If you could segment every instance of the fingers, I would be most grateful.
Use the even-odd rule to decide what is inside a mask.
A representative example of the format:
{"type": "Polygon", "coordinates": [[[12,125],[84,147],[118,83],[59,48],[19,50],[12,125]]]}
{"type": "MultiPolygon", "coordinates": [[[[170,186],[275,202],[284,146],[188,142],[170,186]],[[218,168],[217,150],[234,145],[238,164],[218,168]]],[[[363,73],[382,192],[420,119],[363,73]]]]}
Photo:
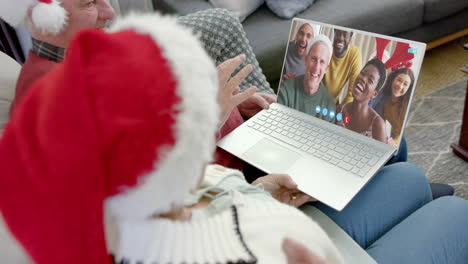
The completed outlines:
{"type": "Polygon", "coordinates": [[[288,264],[326,264],[327,262],[314,254],[309,250],[301,244],[298,243],[289,238],[285,238],[282,244],[282,248],[287,258],[288,264]]]}
{"type": "Polygon", "coordinates": [[[295,75],[293,72],[287,72],[289,73],[285,73],[283,76],[283,80],[287,80],[296,76],[295,75]]]}
{"type": "Polygon", "coordinates": [[[315,201],[315,199],[306,194],[305,194],[301,192],[294,195],[294,196],[296,199],[291,202],[293,203],[292,205],[296,207],[298,207],[306,203],[310,202],[315,201]]]}
{"type": "Polygon", "coordinates": [[[279,185],[287,188],[288,189],[297,189],[297,185],[289,175],[285,174],[271,174],[274,175],[276,181],[279,185]]]}
{"type": "Polygon", "coordinates": [[[237,87],[238,87],[241,82],[252,72],[253,68],[253,66],[249,64],[243,68],[233,77],[228,81],[230,86],[237,87]]]}
{"type": "Polygon", "coordinates": [[[236,93],[238,94],[233,95],[232,101],[235,106],[236,104],[236,106],[243,102],[255,94],[257,88],[254,85],[246,90],[241,92],[236,93]]]}
{"type": "Polygon", "coordinates": [[[246,60],[246,57],[244,53],[233,58],[227,60],[218,65],[217,67],[219,78],[221,82],[227,82],[227,81],[231,76],[235,69],[240,65],[246,60]]]}
{"type": "Polygon", "coordinates": [[[277,99],[276,95],[269,94],[263,93],[257,93],[270,104],[275,103],[277,99]]]}
{"type": "Polygon", "coordinates": [[[263,97],[261,93],[255,93],[252,97],[251,102],[249,102],[257,106],[262,109],[267,109],[269,106],[269,102],[263,97]]]}

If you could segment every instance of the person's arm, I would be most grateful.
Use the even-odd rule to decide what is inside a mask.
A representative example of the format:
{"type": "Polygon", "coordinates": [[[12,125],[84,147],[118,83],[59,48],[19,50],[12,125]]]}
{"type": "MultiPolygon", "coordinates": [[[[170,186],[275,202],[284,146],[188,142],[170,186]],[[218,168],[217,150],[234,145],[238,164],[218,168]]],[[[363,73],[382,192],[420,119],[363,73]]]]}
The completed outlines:
{"type": "Polygon", "coordinates": [[[353,97],[352,92],[354,84],[354,83],[362,68],[362,64],[361,53],[359,48],[356,48],[355,51],[350,67],[351,67],[349,77],[348,90],[345,98],[342,104],[345,104],[353,101],[353,97]]]}
{"type": "Polygon", "coordinates": [[[375,118],[375,119],[372,126],[372,136],[373,138],[382,142],[387,143],[387,137],[385,129],[385,123],[383,119],[379,116],[377,115],[375,118]]]}

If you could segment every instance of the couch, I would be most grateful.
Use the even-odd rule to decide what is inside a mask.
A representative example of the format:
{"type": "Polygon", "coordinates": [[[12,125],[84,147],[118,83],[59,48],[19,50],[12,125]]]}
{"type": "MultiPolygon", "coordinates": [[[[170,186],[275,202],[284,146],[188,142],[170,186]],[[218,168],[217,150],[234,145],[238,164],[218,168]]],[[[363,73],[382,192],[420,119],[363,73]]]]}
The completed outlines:
{"type": "MultiPolygon", "coordinates": [[[[317,0],[314,4],[303,12],[297,15],[297,17],[359,29],[372,32],[400,37],[428,43],[446,36],[463,30],[462,34],[468,34],[468,0],[317,0]]],[[[262,68],[269,81],[274,83],[279,79],[290,25],[290,20],[281,19],[274,15],[264,4],[242,22],[250,42],[262,68]]],[[[153,8],[168,13],[175,13],[181,15],[213,7],[207,0],[152,0],[153,8]]]]}
{"type": "Polygon", "coordinates": [[[4,53],[0,51],[0,65],[2,66],[2,70],[0,72],[0,136],[2,133],[3,127],[7,122],[9,118],[9,109],[14,96],[15,89],[17,78],[21,70],[21,66],[14,60],[4,53]]]}
{"type": "MultiPolygon", "coordinates": [[[[21,67],[17,62],[4,53],[0,51],[0,64],[3,68],[0,72],[0,137],[2,134],[2,130],[9,117],[9,108],[14,95],[14,90],[21,67]]],[[[0,214],[0,263],[16,263],[20,264],[25,263],[31,263],[26,255],[5,226],[1,213],[0,214]]]]}

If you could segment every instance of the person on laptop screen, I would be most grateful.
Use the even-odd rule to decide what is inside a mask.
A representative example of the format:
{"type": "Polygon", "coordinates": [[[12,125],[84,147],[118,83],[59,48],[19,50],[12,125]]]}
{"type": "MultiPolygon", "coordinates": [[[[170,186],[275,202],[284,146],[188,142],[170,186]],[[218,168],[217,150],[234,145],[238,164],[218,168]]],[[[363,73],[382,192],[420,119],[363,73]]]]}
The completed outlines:
{"type": "Polygon", "coordinates": [[[342,111],[343,116],[347,117],[344,122],[340,120],[339,124],[353,131],[375,139],[383,142],[387,142],[387,136],[385,130],[385,123],[381,116],[369,105],[370,100],[376,97],[386,78],[385,66],[381,60],[374,58],[366,63],[366,64],[360,72],[353,85],[351,88],[354,99],[353,101],[344,105],[342,111]]]}
{"type": "Polygon", "coordinates": [[[340,94],[345,87],[346,82],[349,82],[349,86],[353,84],[359,73],[362,67],[362,58],[361,49],[354,45],[350,44],[354,32],[344,30],[334,29],[333,44],[333,55],[330,64],[330,68],[324,78],[324,83],[331,95],[336,99],[337,103],[343,105],[352,101],[353,100],[352,93],[352,88],[350,87],[347,90],[343,100],[339,101],[337,97],[341,98],[340,94]]]}
{"type": "Polygon", "coordinates": [[[285,81],[281,83],[278,95],[277,102],[284,105],[328,121],[334,122],[334,114],[330,114],[336,112],[336,107],[334,99],[322,82],[325,74],[328,71],[333,49],[330,39],[324,35],[318,35],[313,40],[309,51],[305,59],[305,64],[306,70],[305,74],[285,81]]]}
{"type": "Polygon", "coordinates": [[[305,72],[305,67],[304,60],[308,50],[310,42],[314,39],[314,31],[312,23],[304,23],[298,26],[298,29],[294,40],[290,41],[288,47],[287,55],[285,59],[284,67],[282,75],[282,80],[284,81],[288,79],[293,78],[299,75],[303,75],[305,72]]]}
{"type": "Polygon", "coordinates": [[[385,120],[388,120],[391,125],[391,137],[394,145],[398,144],[400,137],[403,124],[415,78],[412,70],[408,68],[400,68],[390,73],[386,82],[379,95],[370,102],[371,107],[385,120]]]}

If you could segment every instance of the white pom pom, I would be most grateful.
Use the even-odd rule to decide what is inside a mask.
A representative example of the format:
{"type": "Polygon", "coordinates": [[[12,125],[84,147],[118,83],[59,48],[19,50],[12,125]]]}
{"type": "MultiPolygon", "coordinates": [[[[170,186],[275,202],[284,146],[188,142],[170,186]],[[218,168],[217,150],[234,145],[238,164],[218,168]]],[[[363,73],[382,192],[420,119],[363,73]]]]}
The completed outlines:
{"type": "Polygon", "coordinates": [[[32,21],[37,28],[42,30],[47,33],[58,34],[62,30],[66,23],[67,18],[67,14],[66,10],[62,7],[58,1],[54,0],[50,4],[42,3],[38,3],[32,10],[32,21]]]}

